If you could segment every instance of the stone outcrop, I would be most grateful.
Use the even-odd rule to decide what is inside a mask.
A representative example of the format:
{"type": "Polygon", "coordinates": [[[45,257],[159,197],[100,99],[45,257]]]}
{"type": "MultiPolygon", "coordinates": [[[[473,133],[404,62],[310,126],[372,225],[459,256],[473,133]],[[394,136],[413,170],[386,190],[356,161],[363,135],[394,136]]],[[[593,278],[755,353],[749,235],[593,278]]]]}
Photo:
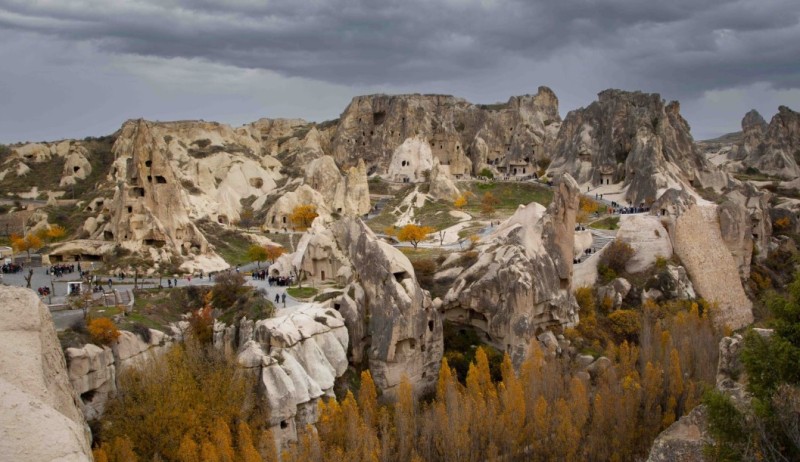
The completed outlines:
{"type": "Polygon", "coordinates": [[[407,377],[417,394],[430,391],[436,382],[443,351],[442,325],[439,313],[434,309],[429,293],[420,287],[410,261],[397,249],[381,241],[359,219],[347,218],[330,224],[330,229],[336,244],[349,263],[349,267],[340,269],[338,273],[347,275],[345,288],[341,296],[332,300],[331,305],[341,312],[346,322],[351,341],[350,357],[352,362],[368,365],[377,386],[387,398],[393,398],[403,376],[407,377]]]}
{"type": "Polygon", "coordinates": [[[316,423],[318,400],[324,396],[333,397],[334,381],[347,370],[348,335],[343,317],[333,309],[314,304],[307,304],[299,307],[287,315],[256,321],[242,319],[238,326],[215,325],[214,345],[218,348],[236,353],[239,366],[258,380],[259,396],[266,401],[269,411],[268,424],[279,446],[297,440],[298,429],[302,429],[308,424],[316,423]]]}
{"type": "MultiPolygon", "coordinates": [[[[327,205],[333,212],[343,215],[362,215],[370,211],[369,192],[366,171],[363,161],[359,161],[357,165],[348,169],[346,175],[342,175],[332,157],[325,155],[310,162],[306,168],[303,181],[322,196],[323,203],[314,205],[327,205]]],[[[270,215],[274,216],[275,212],[270,211],[270,215]]]]}
{"type": "Polygon", "coordinates": [[[715,204],[702,205],[693,206],[677,217],[674,227],[673,246],[676,253],[689,274],[698,295],[719,305],[719,311],[716,320],[720,325],[727,325],[735,330],[753,322],[752,304],[745,294],[739,275],[739,266],[726,245],[720,230],[720,219],[715,204]]]}
{"type": "Polygon", "coordinates": [[[119,374],[129,367],[143,367],[171,346],[171,339],[159,330],[149,329],[149,339],[144,339],[139,335],[129,331],[121,330],[118,338],[110,347],[87,344],[80,348],[66,348],[65,353],[67,360],[69,381],[75,391],[80,397],[80,407],[87,420],[97,419],[102,415],[109,399],[117,393],[116,379],[119,374]]]}
{"type": "Polygon", "coordinates": [[[90,432],[78,405],[77,397],[69,384],[65,360],[47,307],[43,305],[34,292],[24,289],[0,286],[0,355],[0,443],[0,452],[6,460],[23,461],[92,461],[90,446],[90,432]]]}
{"type": "Polygon", "coordinates": [[[768,254],[770,239],[772,232],[769,201],[771,196],[770,192],[762,191],[750,184],[743,184],[742,186],[728,192],[718,208],[721,235],[738,266],[739,272],[742,279],[749,278],[752,257],[755,249],[759,258],[763,260],[768,254]]]}
{"type": "Polygon", "coordinates": [[[777,113],[767,125],[762,117],[754,110],[747,113],[742,121],[743,137],[738,146],[731,151],[730,157],[735,160],[741,161],[743,168],[754,168],[763,173],[789,179],[794,179],[800,176],[800,168],[797,154],[800,149],[800,114],[784,106],[780,106],[777,113]]]}
{"type": "MultiPolygon", "coordinates": [[[[446,318],[454,322],[470,325],[485,333],[489,342],[508,352],[517,365],[523,360],[530,340],[547,328],[573,326],[578,320],[577,305],[571,291],[575,219],[579,198],[578,185],[566,174],[557,184],[553,203],[546,209],[537,203],[521,206],[513,216],[501,224],[493,233],[482,240],[473,252],[477,258],[455,280],[442,302],[446,318]]],[[[458,260],[444,262],[442,269],[458,265],[458,260]]]]}
{"type": "Polygon", "coordinates": [[[628,244],[634,249],[635,253],[631,259],[626,263],[626,271],[631,274],[643,271],[654,265],[658,256],[669,260],[673,254],[672,244],[667,230],[663,225],[659,217],[650,215],[620,215],[620,227],[616,234],[617,239],[628,244]]]}
{"type": "Polygon", "coordinates": [[[609,283],[603,286],[597,287],[597,299],[603,302],[607,299],[610,300],[613,308],[617,309],[621,307],[623,301],[630,291],[632,287],[630,282],[623,278],[616,278],[609,283]]]}
{"type": "Polygon", "coordinates": [[[429,194],[435,199],[451,202],[455,201],[459,197],[460,193],[449,173],[449,169],[439,163],[438,159],[434,159],[433,167],[432,167],[430,175],[430,185],[429,194]]]}
{"type": "Polygon", "coordinates": [[[586,108],[571,111],[561,125],[549,171],[553,173],[569,173],[581,184],[588,183],[599,185],[605,178],[612,183],[622,183],[626,187],[625,200],[633,204],[652,203],[668,188],[690,188],[694,186],[722,186],[726,181],[723,174],[715,173],[695,146],[688,124],[681,116],[678,102],[665,103],[658,94],[607,90],[598,94],[598,99],[586,108]]]}
{"type": "Polygon", "coordinates": [[[642,293],[642,299],[652,299],[658,301],[663,299],[674,300],[682,300],[693,299],[697,297],[696,293],[692,284],[684,267],[667,264],[665,268],[660,271],[647,283],[645,292],[642,293]]]}
{"type": "Polygon", "coordinates": [[[550,88],[540,87],[536,95],[526,95],[510,98],[507,103],[489,106],[474,105],[462,99],[445,95],[371,95],[355,97],[345,110],[331,134],[330,150],[339,165],[347,165],[363,158],[370,174],[389,175],[390,179],[409,173],[398,169],[406,166],[398,153],[415,153],[412,166],[421,165],[415,159],[437,158],[455,179],[478,173],[484,168],[496,169],[495,172],[521,175],[533,173],[536,160],[545,158],[559,126],[558,100],[550,88]]]}
{"type": "Polygon", "coordinates": [[[703,454],[704,448],[713,441],[707,433],[707,412],[704,406],[697,406],[690,412],[673,423],[656,438],[650,451],[647,462],[705,462],[706,459],[703,454]]]}

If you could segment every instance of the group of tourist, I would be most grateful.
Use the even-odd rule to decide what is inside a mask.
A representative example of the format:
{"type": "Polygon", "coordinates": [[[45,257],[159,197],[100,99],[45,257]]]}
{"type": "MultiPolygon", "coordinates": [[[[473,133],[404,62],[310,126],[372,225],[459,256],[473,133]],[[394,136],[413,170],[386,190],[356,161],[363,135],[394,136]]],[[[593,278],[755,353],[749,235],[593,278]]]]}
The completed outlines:
{"type": "Polygon", "coordinates": [[[269,286],[273,286],[273,285],[282,287],[285,286],[291,286],[294,282],[294,276],[285,277],[283,276],[269,276],[267,279],[269,286]]]}
{"type": "Polygon", "coordinates": [[[2,265],[2,273],[5,274],[9,274],[21,272],[23,268],[22,264],[10,263],[6,263],[2,265]]]}
{"type": "MultiPolygon", "coordinates": [[[[74,264],[67,265],[65,264],[56,264],[58,265],[53,265],[46,269],[45,272],[46,275],[52,274],[56,277],[61,277],[65,274],[71,274],[76,271],[76,268],[74,264]]],[[[78,265],[77,269],[80,273],[80,265],[78,265]]]]}
{"type": "Polygon", "coordinates": [[[267,280],[268,276],[268,271],[265,269],[261,270],[255,271],[252,272],[252,279],[255,280],[267,280]]]}

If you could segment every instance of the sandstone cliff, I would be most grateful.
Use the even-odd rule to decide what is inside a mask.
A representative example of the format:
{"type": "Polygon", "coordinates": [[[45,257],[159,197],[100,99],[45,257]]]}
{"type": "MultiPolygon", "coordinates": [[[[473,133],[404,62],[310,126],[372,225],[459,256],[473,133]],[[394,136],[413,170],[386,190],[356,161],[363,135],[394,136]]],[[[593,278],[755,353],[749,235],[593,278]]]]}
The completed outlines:
{"type": "Polygon", "coordinates": [[[78,406],[77,396],[70,386],[64,359],[49,312],[34,293],[30,290],[0,286],[0,355],[0,399],[2,410],[0,414],[0,453],[4,459],[24,462],[55,461],[92,461],[89,430],[78,406]]]}

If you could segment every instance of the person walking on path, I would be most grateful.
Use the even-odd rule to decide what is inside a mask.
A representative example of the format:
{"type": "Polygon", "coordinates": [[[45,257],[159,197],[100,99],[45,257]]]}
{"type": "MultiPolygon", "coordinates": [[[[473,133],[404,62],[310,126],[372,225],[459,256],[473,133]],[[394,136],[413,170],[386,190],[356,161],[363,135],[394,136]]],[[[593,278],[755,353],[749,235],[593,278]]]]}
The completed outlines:
{"type": "Polygon", "coordinates": [[[280,294],[276,293],[275,298],[276,305],[278,302],[279,304],[280,298],[280,294]]]}
{"type": "Polygon", "coordinates": [[[285,309],[286,305],[286,295],[284,292],[281,297],[282,299],[283,306],[285,309]]]}

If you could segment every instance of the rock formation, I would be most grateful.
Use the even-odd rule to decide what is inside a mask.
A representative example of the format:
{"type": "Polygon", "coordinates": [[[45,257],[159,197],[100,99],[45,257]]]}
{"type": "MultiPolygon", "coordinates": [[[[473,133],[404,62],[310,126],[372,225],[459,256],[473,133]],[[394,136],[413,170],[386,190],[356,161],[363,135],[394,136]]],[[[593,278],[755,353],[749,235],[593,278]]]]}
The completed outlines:
{"type": "Polygon", "coordinates": [[[0,286],[0,355],[0,399],[2,410],[0,414],[0,453],[4,459],[18,461],[92,461],[89,429],[79,408],[77,398],[69,383],[65,362],[48,309],[41,302],[32,290],[0,286]]]}
{"type": "Polygon", "coordinates": [[[439,314],[434,308],[429,293],[420,287],[410,261],[397,249],[381,241],[357,217],[346,217],[329,224],[318,218],[300,242],[295,254],[271,266],[269,271],[282,273],[302,271],[310,279],[317,281],[334,281],[345,288],[338,295],[334,294],[327,304],[343,315],[350,338],[349,357],[354,364],[368,365],[377,386],[388,399],[392,398],[403,376],[407,377],[419,394],[428,391],[435,385],[443,352],[442,326],[439,314]]]}
{"type": "Polygon", "coordinates": [[[743,137],[737,147],[731,151],[729,156],[734,160],[741,161],[743,168],[754,168],[762,173],[792,180],[800,176],[800,170],[798,154],[800,150],[800,114],[784,106],[780,106],[777,113],[767,125],[758,112],[754,110],[747,113],[742,121],[743,137]]]}
{"type": "Polygon", "coordinates": [[[719,325],[727,325],[735,330],[753,322],[752,304],[745,294],[739,275],[739,266],[726,245],[720,230],[720,220],[716,205],[710,204],[702,205],[698,204],[690,207],[687,211],[678,216],[675,223],[673,241],[674,250],[687,270],[698,295],[712,302],[717,302],[719,309],[716,320],[719,325]]]}
{"type": "MultiPolygon", "coordinates": [[[[523,360],[530,340],[543,330],[555,327],[560,328],[574,325],[578,322],[577,305],[571,291],[575,218],[579,199],[578,185],[566,174],[558,183],[553,201],[548,209],[536,203],[521,206],[513,216],[501,224],[493,233],[482,240],[474,251],[477,259],[460,273],[442,301],[446,318],[454,322],[473,326],[486,334],[489,342],[509,353],[517,365],[523,360]]],[[[445,270],[460,263],[453,258],[442,265],[445,270]]]]}
{"type": "Polygon", "coordinates": [[[635,253],[627,263],[625,268],[628,273],[637,273],[645,270],[653,265],[658,257],[670,259],[673,253],[672,245],[669,234],[658,217],[650,215],[621,215],[620,220],[620,227],[617,233],[617,239],[628,244],[634,249],[635,253]]]}
{"type": "Polygon", "coordinates": [[[724,175],[713,172],[705,159],[696,148],[687,123],[681,116],[678,102],[665,103],[658,94],[607,90],[598,94],[598,99],[586,108],[571,111],[562,124],[555,146],[550,171],[554,173],[570,173],[580,184],[589,183],[598,186],[601,182],[622,183],[626,188],[625,199],[632,204],[652,203],[668,188],[689,188],[693,186],[723,186],[726,182],[724,175]]]}
{"type": "Polygon", "coordinates": [[[297,432],[308,424],[316,423],[318,401],[322,396],[332,397],[334,381],[346,371],[348,366],[347,358],[348,336],[342,316],[335,310],[312,304],[306,304],[294,310],[288,315],[257,321],[242,319],[237,329],[221,325],[215,326],[215,347],[237,353],[238,364],[251,375],[257,378],[260,395],[266,401],[269,411],[268,423],[279,446],[297,440],[297,432]]]}
{"type": "Polygon", "coordinates": [[[460,192],[449,174],[449,170],[444,166],[439,163],[438,159],[435,159],[430,174],[430,186],[429,193],[434,199],[443,200],[449,202],[453,202],[460,194],[460,192]]]}
{"type": "Polygon", "coordinates": [[[161,142],[155,138],[148,123],[142,120],[125,125],[114,146],[116,157],[118,187],[113,200],[113,215],[102,231],[101,237],[113,241],[134,251],[148,250],[158,260],[168,260],[172,254],[186,256],[204,254],[209,251],[207,241],[188,216],[189,204],[170,163],[170,159],[161,142]]]}
{"type": "Polygon", "coordinates": [[[480,172],[484,168],[493,168],[503,173],[523,175],[533,173],[536,160],[545,158],[547,148],[554,138],[560,121],[558,113],[558,100],[550,89],[541,86],[537,94],[513,97],[505,104],[489,106],[478,106],[452,96],[440,95],[373,95],[356,97],[345,110],[331,135],[331,153],[338,163],[344,165],[354,163],[354,159],[363,159],[370,174],[388,175],[392,180],[406,174],[410,181],[415,181],[403,169],[403,161],[411,162],[411,166],[425,165],[428,154],[449,168],[450,174],[457,178],[480,172]],[[401,154],[410,155],[407,160],[401,154]]]}

